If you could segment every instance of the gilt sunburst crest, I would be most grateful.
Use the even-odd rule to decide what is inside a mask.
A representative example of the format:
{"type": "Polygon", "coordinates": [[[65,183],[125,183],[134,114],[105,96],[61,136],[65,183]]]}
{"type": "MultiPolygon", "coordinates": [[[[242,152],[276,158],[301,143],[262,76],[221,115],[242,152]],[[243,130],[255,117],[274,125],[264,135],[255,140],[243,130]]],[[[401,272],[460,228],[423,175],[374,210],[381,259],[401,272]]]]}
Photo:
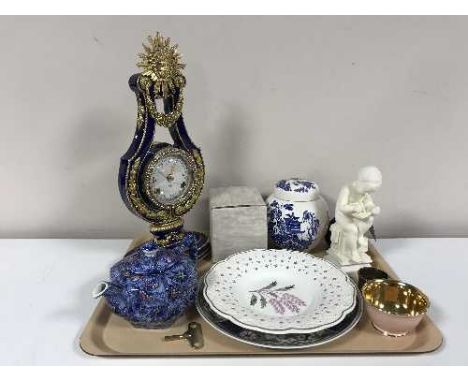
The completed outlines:
{"type": "Polygon", "coordinates": [[[175,89],[185,86],[185,78],[182,73],[185,66],[181,61],[182,57],[178,50],[177,44],[171,45],[170,38],[164,38],[158,31],[155,36],[148,36],[147,43],[142,43],[144,51],[138,55],[140,60],[136,65],[143,70],[142,75],[149,77],[153,82],[156,90],[164,97],[174,93],[175,89]]]}

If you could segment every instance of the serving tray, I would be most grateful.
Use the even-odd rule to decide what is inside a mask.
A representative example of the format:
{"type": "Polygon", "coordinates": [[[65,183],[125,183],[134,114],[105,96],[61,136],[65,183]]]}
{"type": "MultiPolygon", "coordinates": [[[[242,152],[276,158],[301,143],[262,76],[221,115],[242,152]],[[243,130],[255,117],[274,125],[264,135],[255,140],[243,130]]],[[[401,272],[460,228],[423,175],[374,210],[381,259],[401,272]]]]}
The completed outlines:
{"type": "MultiPolygon", "coordinates": [[[[189,311],[174,324],[171,328],[162,330],[151,330],[134,328],[130,323],[112,313],[102,298],[89,320],[80,338],[80,345],[83,351],[91,355],[100,356],[168,356],[247,355],[272,355],[287,354],[291,355],[308,354],[358,354],[381,353],[422,353],[434,351],[442,344],[443,338],[440,331],[429,317],[425,317],[414,333],[398,338],[385,337],[376,332],[365,313],[360,322],[350,333],[335,341],[313,348],[294,350],[280,350],[261,348],[242,343],[222,335],[214,329],[201,318],[194,308],[189,311]],[[204,339],[204,347],[198,350],[191,348],[187,341],[164,342],[164,336],[184,333],[190,321],[199,322],[202,327],[204,339]]],[[[370,246],[369,253],[373,260],[375,265],[388,273],[390,277],[397,278],[397,276],[374,247],[370,246]]],[[[204,259],[200,261],[199,272],[204,273],[210,266],[210,259],[204,259]]],[[[150,238],[146,235],[132,242],[130,250],[150,238]]],[[[325,252],[316,252],[315,256],[322,256],[325,252]]]]}

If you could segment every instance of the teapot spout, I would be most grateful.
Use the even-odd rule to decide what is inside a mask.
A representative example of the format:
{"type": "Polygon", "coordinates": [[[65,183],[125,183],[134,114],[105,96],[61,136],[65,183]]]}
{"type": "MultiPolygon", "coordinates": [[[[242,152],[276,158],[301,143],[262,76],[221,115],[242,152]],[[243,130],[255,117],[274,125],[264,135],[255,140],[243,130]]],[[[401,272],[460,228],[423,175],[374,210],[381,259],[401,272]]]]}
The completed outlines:
{"type": "Polygon", "coordinates": [[[92,292],[92,297],[96,299],[100,297],[105,294],[110,287],[111,286],[110,283],[109,283],[105,281],[100,281],[95,287],[92,292]]]}

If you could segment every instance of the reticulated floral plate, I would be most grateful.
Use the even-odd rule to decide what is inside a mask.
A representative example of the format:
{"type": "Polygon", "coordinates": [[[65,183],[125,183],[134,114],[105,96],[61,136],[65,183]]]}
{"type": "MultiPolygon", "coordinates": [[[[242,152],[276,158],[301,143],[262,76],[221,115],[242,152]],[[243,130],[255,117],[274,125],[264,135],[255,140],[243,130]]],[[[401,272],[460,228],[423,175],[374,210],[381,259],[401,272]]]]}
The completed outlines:
{"type": "Polygon", "coordinates": [[[241,327],[265,333],[285,334],[290,333],[311,333],[331,327],[341,322],[355,307],[357,290],[354,284],[347,275],[330,262],[303,252],[284,250],[263,250],[259,249],[234,254],[214,265],[206,274],[203,294],[210,307],[214,312],[241,327]]]}
{"type": "Polygon", "coordinates": [[[210,307],[206,301],[203,294],[204,280],[201,281],[196,303],[197,310],[202,318],[217,331],[235,340],[248,344],[264,348],[283,349],[302,349],[320,346],[338,339],[344,336],[352,330],[358,323],[361,318],[363,310],[363,305],[362,298],[359,293],[356,296],[356,304],[353,310],[338,324],[323,330],[311,333],[300,333],[278,334],[264,333],[240,327],[229,320],[216,314],[210,307]]]}

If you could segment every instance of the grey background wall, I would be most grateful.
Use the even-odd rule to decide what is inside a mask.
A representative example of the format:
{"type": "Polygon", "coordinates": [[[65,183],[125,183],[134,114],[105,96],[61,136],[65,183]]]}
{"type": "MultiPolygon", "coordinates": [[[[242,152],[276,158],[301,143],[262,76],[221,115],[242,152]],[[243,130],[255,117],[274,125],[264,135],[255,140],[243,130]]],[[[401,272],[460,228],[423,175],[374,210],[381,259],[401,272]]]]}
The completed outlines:
{"type": "Polygon", "coordinates": [[[126,80],[135,71],[136,56],[146,35],[158,29],[178,43],[186,61],[187,86],[185,116],[193,140],[202,147],[208,173],[203,199],[185,220],[190,227],[208,227],[207,188],[225,185],[253,185],[267,195],[277,179],[294,175],[315,179],[332,207],[340,186],[353,178],[360,165],[375,164],[383,170],[384,184],[376,199],[382,207],[382,217],[376,222],[379,236],[468,235],[467,173],[468,105],[468,17],[0,17],[0,237],[131,237],[146,226],[124,208],[117,191],[116,180],[119,160],[133,136],[136,106],[126,80]]]}

